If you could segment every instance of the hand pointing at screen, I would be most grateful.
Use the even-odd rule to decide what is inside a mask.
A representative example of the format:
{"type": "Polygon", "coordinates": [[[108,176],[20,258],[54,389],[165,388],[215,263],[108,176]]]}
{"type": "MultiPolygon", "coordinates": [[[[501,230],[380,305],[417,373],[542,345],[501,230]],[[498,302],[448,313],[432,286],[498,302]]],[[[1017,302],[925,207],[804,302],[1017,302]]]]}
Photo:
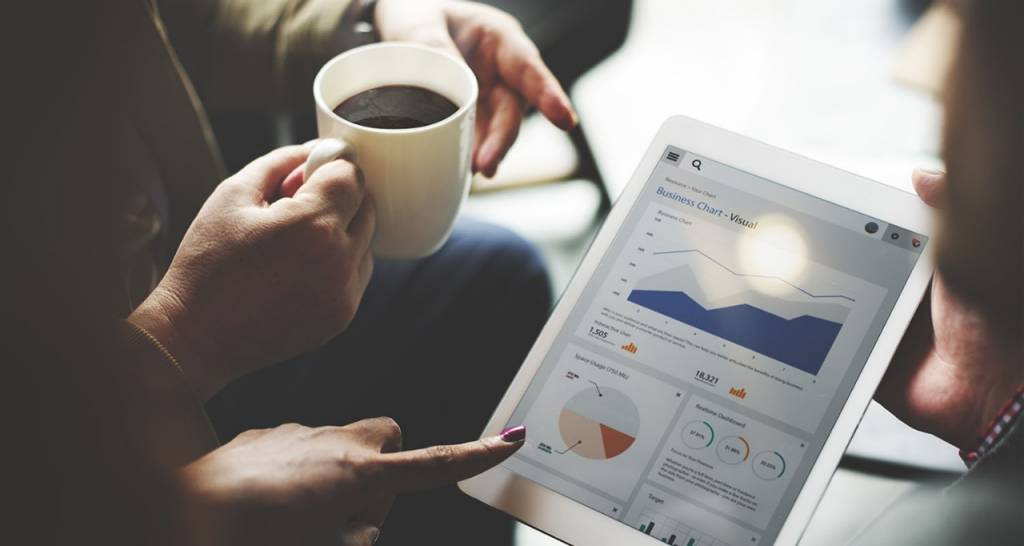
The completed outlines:
{"type": "Polygon", "coordinates": [[[188,519],[185,526],[192,536],[174,537],[187,544],[286,544],[368,546],[375,542],[396,495],[449,485],[478,474],[504,461],[523,445],[526,430],[522,427],[511,428],[500,435],[458,445],[441,446],[401,452],[401,429],[389,418],[365,419],[347,426],[312,428],[291,424],[267,430],[250,430],[186,467],[180,474],[180,499],[188,519]]]}

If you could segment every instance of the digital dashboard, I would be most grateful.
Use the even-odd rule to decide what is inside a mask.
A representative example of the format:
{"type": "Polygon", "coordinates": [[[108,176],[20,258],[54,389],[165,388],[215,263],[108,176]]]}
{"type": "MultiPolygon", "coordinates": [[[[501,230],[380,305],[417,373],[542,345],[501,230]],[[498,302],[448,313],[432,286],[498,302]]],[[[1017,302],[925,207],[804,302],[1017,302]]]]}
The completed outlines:
{"type": "Polygon", "coordinates": [[[528,444],[504,465],[507,469],[666,543],[690,546],[744,546],[773,542],[927,241],[926,237],[669,145],[664,152],[508,422],[528,426],[528,444]]]}

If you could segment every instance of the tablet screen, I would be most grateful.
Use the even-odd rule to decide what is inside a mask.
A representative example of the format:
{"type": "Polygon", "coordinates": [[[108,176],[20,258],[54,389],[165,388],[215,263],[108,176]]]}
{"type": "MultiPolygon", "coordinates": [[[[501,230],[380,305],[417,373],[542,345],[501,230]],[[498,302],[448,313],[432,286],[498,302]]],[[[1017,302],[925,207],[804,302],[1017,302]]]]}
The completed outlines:
{"type": "Polygon", "coordinates": [[[743,546],[773,542],[927,241],[921,235],[678,148],[667,147],[512,416],[509,425],[525,424],[530,432],[526,447],[505,464],[511,471],[669,544],[688,546],[743,546]]]}

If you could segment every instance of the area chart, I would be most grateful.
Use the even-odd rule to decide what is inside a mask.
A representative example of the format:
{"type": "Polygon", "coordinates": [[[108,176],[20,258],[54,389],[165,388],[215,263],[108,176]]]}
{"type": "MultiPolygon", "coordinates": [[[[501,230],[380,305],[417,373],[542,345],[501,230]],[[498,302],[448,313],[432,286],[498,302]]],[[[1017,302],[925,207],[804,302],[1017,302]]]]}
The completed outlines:
{"type": "Polygon", "coordinates": [[[625,298],[632,303],[813,375],[817,375],[842,328],[853,300],[842,294],[816,294],[782,279],[736,273],[702,252],[688,254],[688,263],[640,280],[625,298]]]}

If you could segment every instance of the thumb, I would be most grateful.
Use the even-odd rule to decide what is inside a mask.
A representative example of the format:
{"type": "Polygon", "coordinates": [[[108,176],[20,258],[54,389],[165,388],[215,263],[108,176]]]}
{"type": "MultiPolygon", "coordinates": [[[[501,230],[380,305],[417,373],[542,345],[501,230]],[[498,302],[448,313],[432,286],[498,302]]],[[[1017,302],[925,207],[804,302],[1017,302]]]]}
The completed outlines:
{"type": "Polygon", "coordinates": [[[915,191],[927,205],[937,208],[942,208],[945,189],[946,174],[940,171],[921,169],[914,169],[912,176],[912,181],[915,191]]]}
{"type": "Polygon", "coordinates": [[[361,522],[349,522],[342,530],[340,544],[343,546],[371,546],[376,543],[380,535],[380,529],[372,524],[361,522]]]}
{"type": "Polygon", "coordinates": [[[513,427],[499,435],[457,445],[438,446],[417,450],[382,455],[377,464],[376,475],[383,489],[397,493],[425,490],[450,485],[477,475],[501,463],[522,447],[525,441],[525,427],[513,427]]]}
{"type": "Polygon", "coordinates": [[[310,153],[311,144],[295,145],[278,148],[256,159],[244,167],[232,178],[258,191],[255,195],[261,196],[265,201],[272,201],[279,193],[282,183],[288,175],[301,166],[310,153]]]}

